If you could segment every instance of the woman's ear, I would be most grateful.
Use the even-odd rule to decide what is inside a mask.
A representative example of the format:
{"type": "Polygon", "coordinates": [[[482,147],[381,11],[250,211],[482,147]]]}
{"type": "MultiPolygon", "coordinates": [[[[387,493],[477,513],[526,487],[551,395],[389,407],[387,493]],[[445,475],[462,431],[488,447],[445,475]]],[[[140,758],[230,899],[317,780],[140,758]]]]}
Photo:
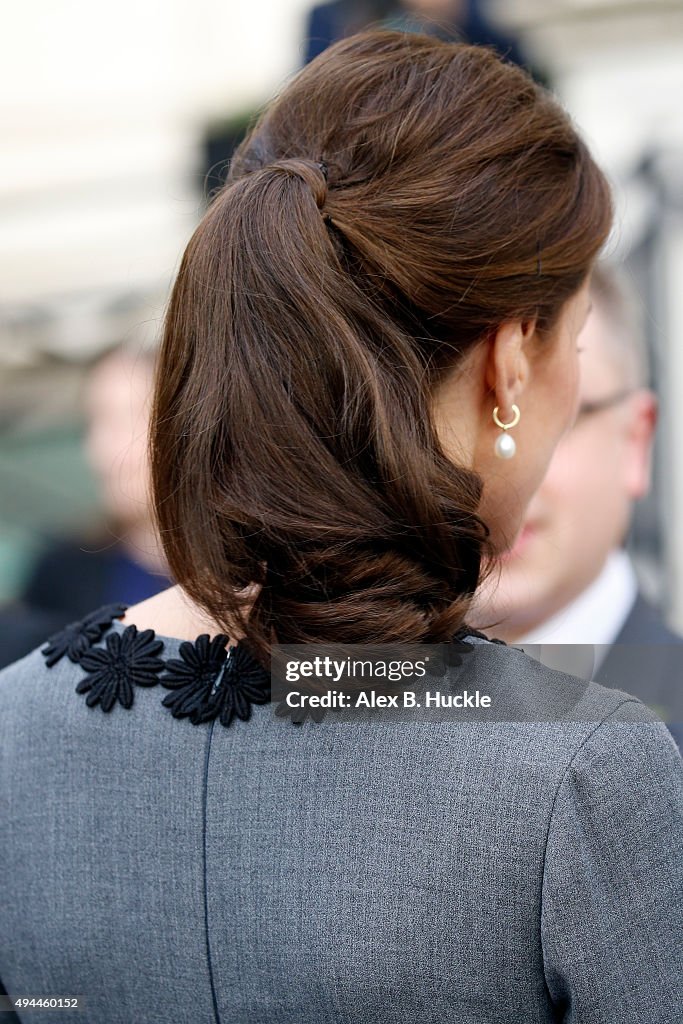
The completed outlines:
{"type": "Polygon", "coordinates": [[[499,409],[500,418],[505,421],[511,417],[512,405],[516,404],[527,385],[530,373],[530,347],[536,331],[536,319],[523,321],[519,320],[504,323],[498,327],[488,342],[488,354],[486,364],[486,383],[494,403],[499,409]]]}

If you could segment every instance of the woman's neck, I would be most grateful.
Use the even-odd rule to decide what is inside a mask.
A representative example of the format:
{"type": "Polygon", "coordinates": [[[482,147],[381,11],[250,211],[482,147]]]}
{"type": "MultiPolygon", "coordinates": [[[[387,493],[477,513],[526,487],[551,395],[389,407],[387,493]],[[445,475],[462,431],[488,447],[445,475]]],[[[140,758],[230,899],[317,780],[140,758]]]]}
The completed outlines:
{"type": "MultiPolygon", "coordinates": [[[[215,622],[209,618],[205,610],[196,605],[182,589],[179,585],[174,585],[147,599],[129,607],[121,621],[125,625],[135,624],[139,630],[152,628],[158,635],[193,641],[201,633],[208,633],[212,636],[225,631],[215,622]]],[[[231,639],[238,638],[231,633],[231,639]]]]}

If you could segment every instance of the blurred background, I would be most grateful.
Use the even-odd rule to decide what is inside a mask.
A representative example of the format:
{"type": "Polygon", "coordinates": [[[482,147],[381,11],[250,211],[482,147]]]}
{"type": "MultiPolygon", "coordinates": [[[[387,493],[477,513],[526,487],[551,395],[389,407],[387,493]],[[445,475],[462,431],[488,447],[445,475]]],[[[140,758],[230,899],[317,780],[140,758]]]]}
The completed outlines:
{"type": "Polygon", "coordinates": [[[399,3],[340,0],[313,8],[306,0],[230,0],[119,0],[118,5],[97,5],[80,0],[36,1],[7,11],[0,49],[0,102],[4,150],[0,173],[0,596],[7,643],[20,608],[32,607],[38,617],[39,636],[111,599],[132,603],[169,584],[149,515],[144,447],[153,356],[165,302],[180,255],[249,120],[298,68],[336,38],[370,22],[417,28],[496,47],[558,93],[583,130],[615,186],[619,212],[609,257],[625,264],[651,349],[654,381],[661,403],[654,489],[638,507],[630,544],[644,590],[662,603],[670,624],[683,630],[683,440],[679,429],[683,372],[683,9],[681,0],[446,0],[399,3]]]}

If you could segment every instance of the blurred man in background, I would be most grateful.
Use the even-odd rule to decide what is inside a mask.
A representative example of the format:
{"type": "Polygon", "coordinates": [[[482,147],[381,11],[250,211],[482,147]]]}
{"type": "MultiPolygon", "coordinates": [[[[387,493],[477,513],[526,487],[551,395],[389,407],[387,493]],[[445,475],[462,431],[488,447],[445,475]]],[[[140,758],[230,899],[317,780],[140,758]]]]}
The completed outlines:
{"type": "Polygon", "coordinates": [[[580,339],[580,406],[575,424],[557,448],[543,484],[530,504],[524,525],[512,550],[503,557],[501,569],[482,588],[472,620],[486,626],[489,633],[513,643],[528,645],[590,645],[592,651],[591,675],[599,681],[638,694],[670,721],[683,721],[680,711],[683,673],[683,641],[668,629],[661,614],[641,594],[632,562],[624,547],[634,502],[649,490],[652,448],[657,415],[656,397],[648,387],[647,351],[636,314],[624,284],[615,274],[598,268],[592,285],[592,309],[580,339]]]}
{"type": "Polygon", "coordinates": [[[133,605],[170,585],[152,518],[147,441],[154,369],[154,354],[118,348],[105,354],[91,368],[86,381],[84,400],[86,418],[85,455],[98,484],[104,520],[94,528],[92,536],[67,539],[48,550],[37,564],[24,594],[24,601],[33,608],[63,613],[73,619],[104,603],[119,601],[133,605]]]}
{"type": "Polygon", "coordinates": [[[482,8],[481,0],[333,0],[333,2],[316,5],[310,13],[306,33],[305,64],[311,60],[339,38],[350,35],[372,24],[385,28],[436,35],[443,39],[493,47],[503,56],[515,63],[529,65],[518,40],[493,22],[482,8]]]}
{"type": "Polygon", "coordinates": [[[86,420],[85,447],[86,459],[96,479],[101,501],[101,517],[88,533],[53,541],[36,563],[18,602],[0,611],[0,667],[22,656],[43,640],[51,632],[110,601],[133,605],[171,585],[152,517],[147,440],[154,369],[154,354],[122,347],[103,354],[91,368],[85,380],[84,407],[86,420]]]}

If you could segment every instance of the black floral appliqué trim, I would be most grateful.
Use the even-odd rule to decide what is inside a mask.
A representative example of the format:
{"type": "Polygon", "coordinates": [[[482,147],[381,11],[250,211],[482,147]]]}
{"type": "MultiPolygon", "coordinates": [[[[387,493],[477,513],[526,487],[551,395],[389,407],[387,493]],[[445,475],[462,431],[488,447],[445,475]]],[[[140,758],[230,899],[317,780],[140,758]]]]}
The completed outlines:
{"type": "Polygon", "coordinates": [[[449,643],[437,645],[437,652],[427,671],[427,676],[443,678],[449,670],[462,665],[464,656],[473,652],[476,647],[470,642],[474,638],[501,645],[506,645],[503,640],[490,638],[480,631],[464,624],[453,636],[449,643]]]}
{"type": "Polygon", "coordinates": [[[202,634],[193,642],[184,640],[179,647],[180,657],[166,660],[165,673],[160,681],[163,686],[172,691],[161,702],[178,718],[189,717],[193,724],[199,724],[216,717],[214,694],[219,677],[225,666],[228,656],[226,648],[229,638],[221,633],[210,639],[208,634],[202,634]]]}
{"type": "Polygon", "coordinates": [[[69,624],[48,638],[46,645],[40,652],[45,656],[47,667],[53,667],[65,654],[73,663],[79,663],[83,655],[91,646],[99,641],[115,619],[123,616],[128,608],[125,604],[112,603],[103,606],[79,620],[69,624]]]}
{"type": "MultiPolygon", "coordinates": [[[[228,635],[201,634],[194,642],[181,641],[178,658],[161,659],[164,642],[157,638],[153,629],[139,631],[135,625],[126,626],[121,634],[115,630],[105,637],[114,620],[124,616],[128,605],[116,603],[106,605],[52,635],[41,650],[50,668],[65,656],[82,668],[85,674],[76,687],[76,693],[86,694],[86,704],[91,707],[98,705],[107,713],[118,703],[128,710],[133,706],[135,686],[150,687],[160,684],[169,691],[161,703],[177,718],[187,718],[196,725],[217,719],[227,728],[236,717],[246,722],[250,718],[252,705],[264,704],[270,701],[270,676],[241,641],[230,648],[228,635]],[[105,647],[96,646],[104,637],[105,647]]],[[[454,635],[450,644],[439,645],[442,652],[427,674],[444,675],[448,668],[462,663],[462,656],[472,651],[471,638],[490,639],[478,631],[464,626],[454,635]]],[[[292,709],[281,703],[275,710],[277,717],[287,717],[298,726],[306,719],[319,723],[324,719],[327,708],[292,709]]]]}
{"type": "Polygon", "coordinates": [[[251,715],[251,705],[264,704],[270,700],[270,678],[268,673],[247,650],[241,642],[230,650],[222,677],[218,680],[212,697],[221,725],[228,727],[235,717],[247,722],[251,715]]]}
{"type": "Polygon", "coordinates": [[[161,701],[177,718],[188,717],[194,725],[217,718],[227,728],[235,717],[245,721],[250,718],[252,704],[265,704],[270,698],[269,675],[240,643],[226,651],[228,637],[222,633],[210,640],[209,634],[202,634],[194,642],[184,641],[179,648],[180,658],[166,661],[166,673],[160,680],[162,685],[172,691],[161,701]]]}
{"type": "Polygon", "coordinates": [[[450,642],[434,645],[434,651],[427,669],[427,675],[431,677],[442,678],[446,675],[449,669],[462,665],[464,656],[473,652],[474,648],[472,644],[467,642],[464,633],[457,633],[450,642]]]}
{"type": "Polygon", "coordinates": [[[496,644],[506,646],[508,645],[504,640],[497,638],[490,637],[481,631],[465,625],[458,630],[454,636],[454,639],[463,639],[467,637],[472,637],[496,644]]]}
{"type": "Polygon", "coordinates": [[[122,634],[114,632],[106,636],[106,647],[89,649],[80,657],[80,664],[87,674],[76,687],[76,692],[80,694],[87,693],[86,702],[91,707],[99,703],[103,711],[110,712],[117,701],[125,708],[132,707],[134,696],[133,685],[148,687],[156,685],[164,663],[158,656],[163,649],[163,642],[156,639],[152,628],[138,632],[136,625],[129,625],[122,634]]]}
{"type": "Polygon", "coordinates": [[[294,725],[302,725],[307,719],[318,724],[323,721],[327,711],[327,708],[313,707],[307,705],[303,707],[290,707],[285,701],[281,701],[275,708],[275,716],[282,718],[289,718],[294,725]]]}

